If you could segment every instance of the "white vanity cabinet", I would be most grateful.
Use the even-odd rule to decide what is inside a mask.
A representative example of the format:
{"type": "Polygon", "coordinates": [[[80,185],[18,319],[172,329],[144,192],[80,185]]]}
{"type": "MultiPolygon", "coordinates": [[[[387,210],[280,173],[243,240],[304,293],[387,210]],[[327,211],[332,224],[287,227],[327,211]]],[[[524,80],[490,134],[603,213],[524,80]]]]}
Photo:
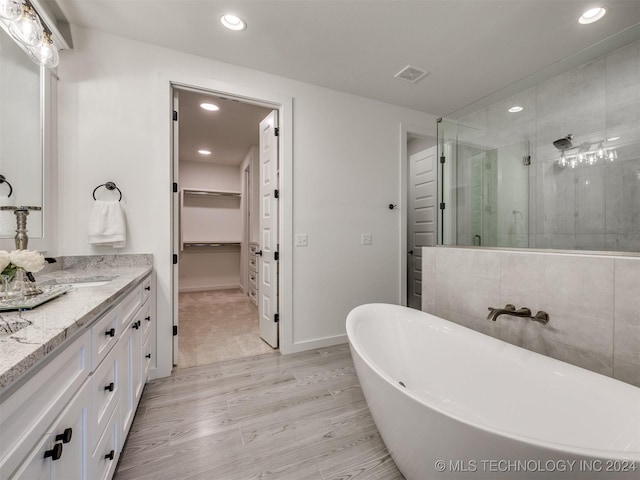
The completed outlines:
{"type": "Polygon", "coordinates": [[[0,403],[0,479],[23,480],[45,479],[108,480],[112,477],[152,364],[151,351],[155,346],[155,302],[153,278],[151,274],[108,310],[93,321],[81,336],[68,345],[0,403]]]}

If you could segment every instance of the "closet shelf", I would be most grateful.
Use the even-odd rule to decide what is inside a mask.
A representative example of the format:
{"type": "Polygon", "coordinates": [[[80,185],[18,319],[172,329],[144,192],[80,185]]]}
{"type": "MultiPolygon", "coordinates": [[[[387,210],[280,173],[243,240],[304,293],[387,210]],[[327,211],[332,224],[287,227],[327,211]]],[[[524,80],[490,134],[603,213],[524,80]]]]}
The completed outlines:
{"type": "Polygon", "coordinates": [[[195,195],[214,196],[220,196],[241,197],[241,192],[229,191],[217,191],[213,190],[193,189],[183,189],[183,195],[192,195],[197,196],[195,195]]]}

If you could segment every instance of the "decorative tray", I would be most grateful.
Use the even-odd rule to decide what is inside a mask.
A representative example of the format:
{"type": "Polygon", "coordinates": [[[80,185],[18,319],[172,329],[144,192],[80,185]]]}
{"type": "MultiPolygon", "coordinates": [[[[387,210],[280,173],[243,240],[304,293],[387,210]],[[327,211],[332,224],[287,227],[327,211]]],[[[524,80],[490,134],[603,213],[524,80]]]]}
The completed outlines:
{"type": "Polygon", "coordinates": [[[40,288],[44,291],[40,294],[18,299],[0,299],[0,311],[21,310],[32,309],[61,295],[64,294],[73,289],[73,286],[68,284],[60,284],[56,285],[40,285],[40,288]]]}

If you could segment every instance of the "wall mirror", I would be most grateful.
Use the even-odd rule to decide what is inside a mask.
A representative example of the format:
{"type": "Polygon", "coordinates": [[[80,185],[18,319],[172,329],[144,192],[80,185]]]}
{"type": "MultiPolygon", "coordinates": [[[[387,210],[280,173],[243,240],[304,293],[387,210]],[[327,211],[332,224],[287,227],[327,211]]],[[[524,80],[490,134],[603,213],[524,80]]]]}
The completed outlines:
{"type": "MultiPolygon", "coordinates": [[[[44,196],[43,131],[45,69],[34,63],[29,57],[4,30],[0,28],[0,174],[6,180],[0,184],[0,205],[19,206],[41,206],[43,211],[31,211],[28,217],[28,232],[30,239],[40,239],[44,236],[43,217],[45,211],[43,203],[44,196]]],[[[0,211],[0,239],[13,239],[15,235],[16,219],[13,211],[0,211]]],[[[1,248],[14,249],[13,241],[2,240],[1,248]]],[[[33,248],[31,240],[28,248],[33,248]]]]}
{"type": "Polygon", "coordinates": [[[438,122],[438,155],[444,163],[439,163],[439,243],[445,245],[623,252],[640,253],[640,26],[636,25],[588,51],[566,60],[567,68],[543,79],[538,75],[534,84],[526,84],[514,93],[513,89],[499,101],[458,112],[438,122]]]}

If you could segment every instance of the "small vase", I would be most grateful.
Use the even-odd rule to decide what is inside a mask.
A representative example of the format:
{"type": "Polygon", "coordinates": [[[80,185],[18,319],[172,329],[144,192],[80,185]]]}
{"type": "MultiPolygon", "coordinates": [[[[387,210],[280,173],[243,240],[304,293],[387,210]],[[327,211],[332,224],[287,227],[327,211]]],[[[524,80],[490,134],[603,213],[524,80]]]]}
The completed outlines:
{"type": "Polygon", "coordinates": [[[6,298],[21,299],[42,293],[42,290],[33,282],[28,279],[27,274],[23,268],[18,267],[15,276],[9,281],[6,298]]]}

